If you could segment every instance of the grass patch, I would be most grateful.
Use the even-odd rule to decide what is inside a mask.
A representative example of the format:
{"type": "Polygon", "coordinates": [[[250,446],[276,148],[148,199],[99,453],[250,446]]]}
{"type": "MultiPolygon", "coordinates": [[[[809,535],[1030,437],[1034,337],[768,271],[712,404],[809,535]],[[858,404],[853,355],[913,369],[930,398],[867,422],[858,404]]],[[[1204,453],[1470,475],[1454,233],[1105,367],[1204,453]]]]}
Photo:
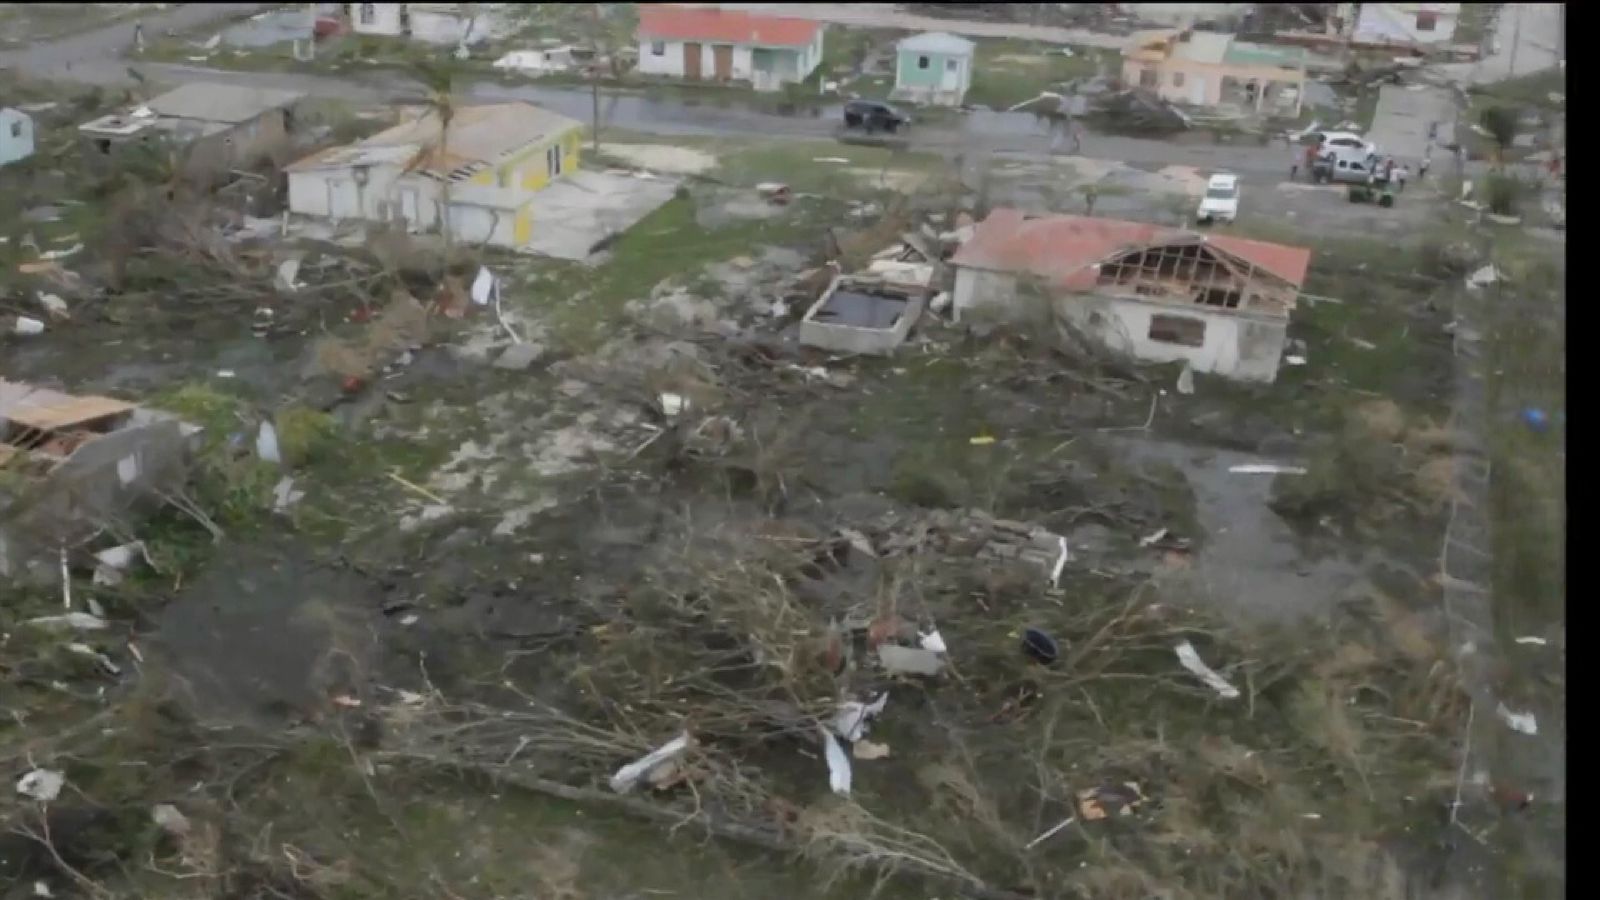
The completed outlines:
{"type": "Polygon", "coordinates": [[[997,109],[1004,109],[1037,96],[1042,91],[1069,80],[1098,74],[1104,57],[1103,51],[1086,48],[1074,48],[1071,58],[1058,51],[1062,49],[1026,40],[977,40],[972,82],[965,102],[997,109]]]}

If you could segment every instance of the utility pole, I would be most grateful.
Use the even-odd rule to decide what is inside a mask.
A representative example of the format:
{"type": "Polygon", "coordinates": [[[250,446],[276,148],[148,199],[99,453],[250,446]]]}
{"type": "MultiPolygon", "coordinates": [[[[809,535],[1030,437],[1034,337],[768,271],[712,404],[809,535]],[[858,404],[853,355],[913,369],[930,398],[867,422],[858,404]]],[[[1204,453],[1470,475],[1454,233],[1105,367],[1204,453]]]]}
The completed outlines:
{"type": "Polygon", "coordinates": [[[1510,53],[1508,77],[1514,77],[1516,73],[1517,56],[1520,45],[1520,34],[1523,3],[1511,4],[1514,8],[1514,26],[1512,47],[1510,53]]]}
{"type": "Polygon", "coordinates": [[[597,155],[600,150],[600,99],[599,84],[600,62],[600,36],[602,29],[600,10],[600,4],[594,2],[590,7],[592,28],[590,46],[593,57],[590,66],[590,72],[592,103],[592,149],[597,155]]]}

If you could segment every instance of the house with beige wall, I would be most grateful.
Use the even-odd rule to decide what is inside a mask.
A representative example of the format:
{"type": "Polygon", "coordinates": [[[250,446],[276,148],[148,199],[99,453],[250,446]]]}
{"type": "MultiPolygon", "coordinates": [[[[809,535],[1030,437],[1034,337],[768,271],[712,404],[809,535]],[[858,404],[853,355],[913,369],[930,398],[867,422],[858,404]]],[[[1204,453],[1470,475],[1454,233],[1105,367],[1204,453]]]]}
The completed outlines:
{"type": "Polygon", "coordinates": [[[325,149],[287,167],[291,214],[338,221],[404,222],[409,231],[427,231],[447,222],[455,239],[516,249],[527,247],[535,227],[561,228],[561,222],[536,223],[539,193],[578,170],[583,123],[525,102],[508,102],[457,109],[446,134],[435,111],[409,114],[400,124],[355,144],[325,149]]]}
{"type": "Polygon", "coordinates": [[[1306,78],[1306,54],[1302,48],[1276,46],[1240,41],[1232,35],[1181,29],[1162,29],[1134,34],[1123,51],[1122,79],[1127,86],[1151,91],[1170,102],[1204,107],[1235,106],[1247,111],[1298,117],[1306,78]]]}

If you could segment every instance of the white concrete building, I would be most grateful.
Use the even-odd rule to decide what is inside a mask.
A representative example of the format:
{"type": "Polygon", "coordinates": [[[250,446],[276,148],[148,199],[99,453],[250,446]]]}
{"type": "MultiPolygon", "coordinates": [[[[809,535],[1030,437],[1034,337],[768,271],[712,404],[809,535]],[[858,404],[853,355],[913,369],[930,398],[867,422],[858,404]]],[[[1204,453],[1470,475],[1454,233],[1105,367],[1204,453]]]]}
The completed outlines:
{"type": "Polygon", "coordinates": [[[428,43],[446,45],[483,43],[505,30],[500,4],[477,4],[477,11],[469,11],[466,4],[438,3],[351,3],[344,5],[353,33],[410,38],[428,43]]]}
{"type": "Polygon", "coordinates": [[[1459,20],[1461,3],[1362,3],[1355,21],[1353,39],[1358,42],[1409,45],[1444,45],[1452,43],[1459,20]]]}
{"type": "Polygon", "coordinates": [[[821,64],[825,26],[815,21],[720,9],[661,5],[640,5],[638,32],[639,73],[692,80],[747,81],[761,91],[775,91],[787,84],[805,80],[821,64]]]}
{"type": "MultiPolygon", "coordinates": [[[[519,249],[530,243],[538,192],[578,169],[582,122],[525,103],[515,102],[458,109],[446,136],[431,110],[356,144],[324,150],[288,166],[289,208],[292,214],[324,219],[404,222],[409,231],[437,229],[446,215],[454,239],[519,249]]],[[[561,229],[559,220],[544,226],[561,229]]]]}
{"type": "Polygon", "coordinates": [[[34,120],[22,111],[9,107],[0,107],[0,167],[33,156],[35,143],[34,120]]]}
{"type": "Polygon", "coordinates": [[[1286,340],[1287,325],[1309,265],[1310,250],[1222,235],[1205,235],[1148,224],[1087,217],[1028,214],[1016,209],[995,209],[951,261],[957,272],[953,300],[957,320],[978,316],[1004,319],[1037,314],[1041,304],[1055,317],[1111,348],[1138,359],[1158,362],[1187,361],[1195,371],[1254,381],[1274,381],[1286,340]]]}

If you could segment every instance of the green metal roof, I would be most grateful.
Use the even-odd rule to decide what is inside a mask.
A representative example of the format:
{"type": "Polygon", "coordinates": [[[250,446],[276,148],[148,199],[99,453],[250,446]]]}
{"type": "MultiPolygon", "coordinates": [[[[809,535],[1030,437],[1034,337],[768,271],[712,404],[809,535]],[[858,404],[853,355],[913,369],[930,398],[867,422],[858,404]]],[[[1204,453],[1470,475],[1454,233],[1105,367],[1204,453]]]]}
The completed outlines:
{"type": "Polygon", "coordinates": [[[1254,43],[1236,41],[1231,42],[1223,57],[1223,63],[1231,65],[1272,66],[1292,68],[1303,68],[1306,62],[1306,54],[1304,48],[1272,46],[1254,43]]]}

